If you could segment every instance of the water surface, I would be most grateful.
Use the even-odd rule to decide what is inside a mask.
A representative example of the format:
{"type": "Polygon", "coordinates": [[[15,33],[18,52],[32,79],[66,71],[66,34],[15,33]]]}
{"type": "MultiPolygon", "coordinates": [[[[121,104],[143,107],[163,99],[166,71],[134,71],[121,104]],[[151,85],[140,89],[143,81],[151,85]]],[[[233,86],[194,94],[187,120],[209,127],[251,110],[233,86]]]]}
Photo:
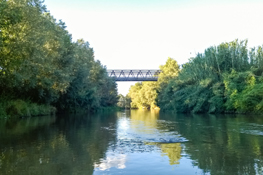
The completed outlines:
{"type": "Polygon", "coordinates": [[[133,110],[107,114],[65,115],[49,117],[38,117],[22,119],[14,121],[10,120],[0,120],[0,174],[26,174],[52,174],[140,174],[232,174],[263,174],[263,116],[227,115],[197,115],[169,114],[147,111],[133,110]]]}

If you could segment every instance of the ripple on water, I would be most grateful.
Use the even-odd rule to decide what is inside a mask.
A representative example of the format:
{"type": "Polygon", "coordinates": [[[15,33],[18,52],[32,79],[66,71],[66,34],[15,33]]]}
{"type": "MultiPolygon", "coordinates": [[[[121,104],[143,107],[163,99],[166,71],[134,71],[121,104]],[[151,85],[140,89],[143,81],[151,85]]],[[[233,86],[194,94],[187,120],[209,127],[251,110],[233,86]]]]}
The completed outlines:
{"type": "Polygon", "coordinates": [[[246,134],[255,135],[263,136],[263,131],[259,130],[249,130],[241,129],[240,133],[246,134]]]}

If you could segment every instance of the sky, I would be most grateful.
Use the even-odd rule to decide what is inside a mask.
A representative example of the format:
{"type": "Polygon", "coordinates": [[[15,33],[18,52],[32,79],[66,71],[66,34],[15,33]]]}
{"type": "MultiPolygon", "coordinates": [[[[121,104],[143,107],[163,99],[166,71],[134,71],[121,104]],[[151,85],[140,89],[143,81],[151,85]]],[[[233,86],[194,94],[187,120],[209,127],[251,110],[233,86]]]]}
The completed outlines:
{"type": "MultiPolygon", "coordinates": [[[[263,44],[263,24],[262,20],[263,14],[263,0],[156,0],[53,0],[45,0],[44,4],[53,16],[58,20],[60,19],[66,23],[67,29],[72,36],[73,41],[82,38],[90,43],[94,50],[95,59],[98,60],[109,69],[158,69],[160,65],[164,65],[169,56],[174,59],[180,64],[186,63],[190,57],[195,56],[198,52],[203,53],[206,48],[218,45],[223,42],[229,42],[237,39],[241,40],[248,39],[248,44],[249,48],[263,44]]],[[[118,93],[125,95],[127,94],[130,86],[137,82],[118,82],[118,93]]]]}

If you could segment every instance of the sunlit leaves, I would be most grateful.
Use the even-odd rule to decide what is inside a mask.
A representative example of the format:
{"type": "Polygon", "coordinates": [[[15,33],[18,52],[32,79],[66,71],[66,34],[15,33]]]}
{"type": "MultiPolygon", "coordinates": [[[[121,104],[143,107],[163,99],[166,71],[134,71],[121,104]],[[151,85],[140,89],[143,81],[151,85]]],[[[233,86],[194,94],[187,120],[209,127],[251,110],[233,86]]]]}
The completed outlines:
{"type": "Polygon", "coordinates": [[[247,49],[247,40],[241,41],[235,40],[228,43],[222,43],[218,46],[209,47],[203,54],[198,53],[195,58],[190,58],[188,63],[184,64],[176,79],[171,79],[167,86],[162,87],[158,96],[160,108],[166,110],[176,110],[179,112],[208,112],[212,113],[219,112],[255,112],[262,111],[262,98],[260,94],[262,93],[261,84],[262,80],[263,64],[262,47],[247,49]]]}
{"type": "Polygon", "coordinates": [[[169,57],[167,60],[165,65],[161,65],[160,68],[161,72],[158,79],[158,83],[160,84],[164,83],[167,84],[169,80],[177,76],[178,76],[179,72],[179,66],[176,61],[176,60],[173,59],[169,57]]]}
{"type": "Polygon", "coordinates": [[[57,22],[46,9],[41,0],[10,0],[8,1],[1,1],[0,12],[0,84],[1,91],[0,95],[11,96],[14,98],[28,99],[32,101],[40,103],[55,104],[62,108],[63,106],[68,108],[75,107],[84,107],[97,109],[102,106],[116,105],[117,95],[116,84],[108,77],[105,69],[98,60],[94,62],[93,49],[89,47],[89,43],[79,39],[76,43],[72,42],[71,36],[66,29],[65,23],[60,20],[57,22]],[[58,102],[59,99],[64,99],[64,101],[58,102]]]}

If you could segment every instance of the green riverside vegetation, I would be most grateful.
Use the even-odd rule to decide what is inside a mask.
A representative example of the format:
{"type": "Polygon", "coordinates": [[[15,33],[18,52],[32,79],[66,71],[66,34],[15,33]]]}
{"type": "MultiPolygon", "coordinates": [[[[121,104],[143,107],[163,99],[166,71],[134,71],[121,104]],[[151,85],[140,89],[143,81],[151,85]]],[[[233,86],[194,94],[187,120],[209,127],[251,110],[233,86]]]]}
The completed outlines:
{"type": "Polygon", "coordinates": [[[116,83],[107,75],[106,68],[98,61],[94,60],[94,52],[87,42],[81,39],[73,42],[71,36],[66,29],[65,23],[60,20],[58,21],[52,17],[41,0],[1,0],[0,3],[0,116],[21,116],[44,115],[53,113],[57,110],[61,111],[65,110],[76,111],[80,109],[88,111],[92,111],[115,106],[118,100],[116,83]]]}
{"type": "Polygon", "coordinates": [[[130,88],[129,95],[132,101],[132,105],[141,108],[154,108],[158,106],[164,111],[169,110],[186,113],[192,112],[193,113],[259,113],[263,111],[263,51],[261,46],[247,49],[247,40],[240,41],[236,40],[235,41],[223,43],[217,46],[207,48],[203,54],[199,53],[194,57],[189,59],[189,62],[183,65],[180,70],[176,61],[169,58],[164,66],[161,66],[162,73],[158,81],[154,83],[138,83],[130,88]]]}
{"type": "Polygon", "coordinates": [[[132,108],[149,109],[159,109],[159,108],[157,104],[158,100],[157,100],[161,90],[165,88],[170,80],[171,79],[178,76],[179,71],[179,67],[176,61],[171,58],[169,58],[164,66],[160,66],[160,70],[162,71],[160,74],[157,82],[147,82],[137,83],[133,86],[130,88],[127,99],[131,98],[132,103],[131,101],[130,107],[132,108]]]}

